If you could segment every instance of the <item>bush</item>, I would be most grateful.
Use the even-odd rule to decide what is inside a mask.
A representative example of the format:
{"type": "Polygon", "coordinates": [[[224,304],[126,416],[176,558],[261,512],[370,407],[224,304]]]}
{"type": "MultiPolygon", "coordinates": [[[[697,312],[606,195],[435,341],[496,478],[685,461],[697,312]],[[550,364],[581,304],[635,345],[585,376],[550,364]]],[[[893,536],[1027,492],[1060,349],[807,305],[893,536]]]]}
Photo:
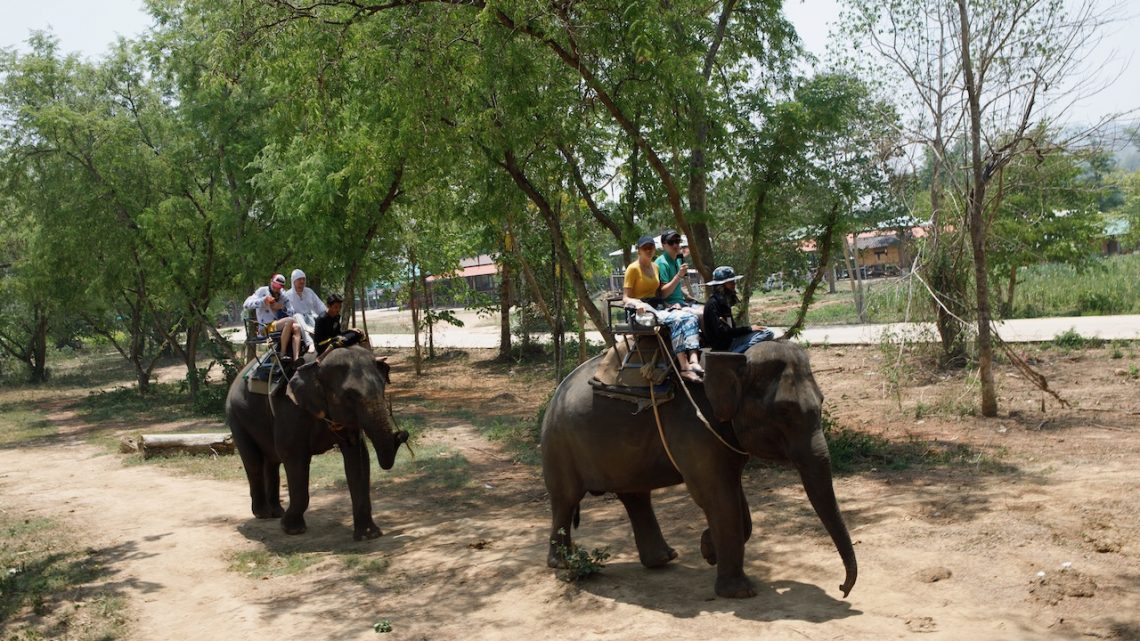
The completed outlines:
{"type": "Polygon", "coordinates": [[[1084,337],[1076,332],[1074,328],[1070,328],[1064,332],[1055,336],[1052,341],[1053,346],[1064,349],[1083,349],[1087,347],[1096,347],[1101,345],[1104,341],[1100,339],[1084,337]]]}
{"type": "MultiPolygon", "coordinates": [[[[566,563],[566,569],[560,573],[561,578],[569,582],[575,582],[600,572],[604,568],[605,562],[610,556],[608,549],[595,549],[591,552],[576,547],[572,550],[568,550],[564,545],[556,544],[555,549],[556,555],[566,563]]],[[[560,529],[558,533],[564,535],[565,531],[560,529]]]]}

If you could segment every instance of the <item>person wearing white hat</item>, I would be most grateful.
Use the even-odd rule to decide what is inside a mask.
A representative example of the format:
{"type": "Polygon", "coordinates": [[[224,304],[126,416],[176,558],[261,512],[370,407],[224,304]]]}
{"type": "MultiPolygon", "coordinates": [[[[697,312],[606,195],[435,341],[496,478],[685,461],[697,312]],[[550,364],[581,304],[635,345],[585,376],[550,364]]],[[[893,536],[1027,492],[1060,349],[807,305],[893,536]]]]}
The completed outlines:
{"type": "Polygon", "coordinates": [[[284,294],[297,318],[300,325],[304,330],[301,334],[304,339],[306,352],[312,343],[311,336],[314,321],[327,311],[327,307],[317,294],[311,289],[307,287],[307,279],[305,273],[300,269],[295,269],[291,272],[290,281],[292,285],[284,294]]]}
{"type": "Polygon", "coordinates": [[[307,287],[307,279],[305,273],[300,269],[294,269],[291,274],[292,287],[284,294],[290,303],[294,313],[309,315],[315,318],[324,313],[327,309],[326,305],[314,291],[307,287]]]}
{"type": "Polygon", "coordinates": [[[732,307],[737,304],[736,282],[744,277],[736,275],[732,266],[719,266],[712,272],[713,279],[707,282],[706,286],[711,288],[712,294],[706,302],[704,308],[704,329],[706,342],[713,351],[730,351],[743,354],[750,346],[764,340],[771,340],[774,336],[772,332],[764,326],[756,324],[737,327],[733,318],[732,307]]]}

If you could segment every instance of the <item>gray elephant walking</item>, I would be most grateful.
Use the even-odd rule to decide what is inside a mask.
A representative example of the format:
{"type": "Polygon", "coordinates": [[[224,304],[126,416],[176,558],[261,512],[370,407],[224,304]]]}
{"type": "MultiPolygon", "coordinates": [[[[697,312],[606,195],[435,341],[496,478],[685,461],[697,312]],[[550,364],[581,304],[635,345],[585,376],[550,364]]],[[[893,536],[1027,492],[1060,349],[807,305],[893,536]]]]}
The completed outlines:
{"type": "Polygon", "coordinates": [[[226,402],[226,420],[243,463],[250,489],[253,515],[259,518],[281,518],[282,529],[288,534],[302,534],[306,529],[304,515],[309,503],[309,475],[312,456],[325,452],[337,446],[341,453],[352,504],[354,539],[377,538],[383,533],[373,520],[370,496],[370,458],[364,436],[373,443],[382,469],[392,468],[398,447],[408,439],[407,431],[393,432],[385,396],[389,366],[361,345],[331,351],[319,363],[311,361],[299,368],[288,383],[287,393],[266,395],[250,392],[242,372],[232,383],[226,402]],[[285,466],[289,495],[288,509],[283,509],[280,498],[280,466],[285,466]]]}
{"type": "Polygon", "coordinates": [[[752,530],[751,517],[740,479],[748,456],[789,461],[797,468],[809,500],[835,544],[847,572],[840,589],[846,597],[857,579],[857,566],[853,547],[834,494],[828,447],[821,428],[822,397],[803,349],[785,341],[757,343],[744,354],[705,352],[705,384],[688,386],[696,403],[717,435],[704,426],[684,393],[658,408],[668,452],[663,444],[652,410],[632,416],[630,403],[595,395],[589,383],[599,357],[586,362],[564,379],[555,392],[543,422],[541,440],[544,478],[553,508],[548,565],[558,568],[566,563],[558,554],[559,545],[571,550],[571,525],[577,523],[580,502],[586,493],[615,492],[628,512],[641,562],[646,567],[663,566],[678,555],[664,540],[651,503],[650,490],[685,483],[697,505],[704,511],[708,526],[701,536],[701,555],[717,568],[715,591],[718,596],[740,598],[756,595],[743,569],[743,550],[752,530]]]}

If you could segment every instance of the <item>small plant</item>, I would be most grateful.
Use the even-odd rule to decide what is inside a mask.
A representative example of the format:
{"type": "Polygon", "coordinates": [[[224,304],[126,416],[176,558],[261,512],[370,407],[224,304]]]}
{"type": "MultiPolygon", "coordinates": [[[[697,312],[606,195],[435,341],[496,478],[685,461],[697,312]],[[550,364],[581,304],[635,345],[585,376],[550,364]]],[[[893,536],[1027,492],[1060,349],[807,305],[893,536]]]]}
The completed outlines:
{"type": "Polygon", "coordinates": [[[1128,370],[1128,377],[1134,380],[1140,378],[1140,369],[1134,364],[1130,364],[1128,370]]]}
{"type": "Polygon", "coordinates": [[[1111,355],[1111,359],[1122,359],[1124,355],[1122,350],[1118,347],[1115,347],[1111,355]]]}
{"type": "MultiPolygon", "coordinates": [[[[591,553],[581,548],[568,549],[559,543],[553,541],[556,553],[566,563],[566,568],[562,576],[567,582],[575,582],[600,572],[604,568],[605,562],[610,556],[608,549],[601,549],[595,548],[591,553]]],[[[558,533],[564,536],[566,531],[560,528],[558,533]]]]}
{"type": "Polygon", "coordinates": [[[392,627],[391,622],[387,619],[381,619],[380,621],[374,624],[373,628],[376,633],[388,633],[392,632],[392,627]]]}
{"type": "Polygon", "coordinates": [[[1064,349],[1082,349],[1088,347],[1095,347],[1101,345],[1104,341],[1094,338],[1086,338],[1075,331],[1074,327],[1064,332],[1055,336],[1051,343],[1056,347],[1064,349]]]}

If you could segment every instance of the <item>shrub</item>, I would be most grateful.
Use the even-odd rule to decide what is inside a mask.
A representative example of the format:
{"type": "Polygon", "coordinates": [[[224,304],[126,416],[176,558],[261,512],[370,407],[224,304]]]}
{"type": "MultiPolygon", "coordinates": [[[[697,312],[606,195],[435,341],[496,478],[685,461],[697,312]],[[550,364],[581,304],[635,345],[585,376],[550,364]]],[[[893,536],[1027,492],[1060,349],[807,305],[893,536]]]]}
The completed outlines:
{"type": "MultiPolygon", "coordinates": [[[[567,568],[559,575],[568,582],[575,582],[600,572],[604,568],[605,562],[610,556],[608,549],[600,549],[596,548],[591,552],[576,547],[572,550],[567,549],[564,545],[556,544],[555,551],[559,558],[565,562],[567,568]]],[[[559,529],[559,534],[564,535],[566,530],[559,529]]]]}

